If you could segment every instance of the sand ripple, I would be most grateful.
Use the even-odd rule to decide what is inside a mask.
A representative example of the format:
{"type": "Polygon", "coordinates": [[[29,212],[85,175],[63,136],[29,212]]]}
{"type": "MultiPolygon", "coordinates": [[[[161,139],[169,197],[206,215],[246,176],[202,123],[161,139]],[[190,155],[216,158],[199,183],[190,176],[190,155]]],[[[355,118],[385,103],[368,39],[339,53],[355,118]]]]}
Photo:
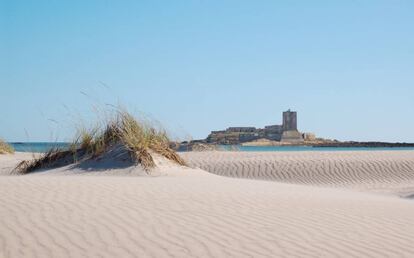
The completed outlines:
{"type": "Polygon", "coordinates": [[[271,180],[288,183],[310,185],[337,187],[354,188],[365,190],[384,192],[396,191],[402,195],[414,191],[414,151],[349,151],[344,152],[220,152],[191,152],[182,154],[191,165],[218,175],[241,178],[271,180]]]}
{"type": "Polygon", "coordinates": [[[335,190],[280,184],[273,182],[242,180],[211,176],[171,178],[89,177],[72,176],[64,177],[43,176],[45,177],[27,176],[23,177],[1,177],[0,184],[0,257],[409,257],[414,254],[414,224],[413,220],[414,206],[411,200],[335,190]]]}
{"type": "MultiPolygon", "coordinates": [[[[70,167],[22,176],[0,176],[0,258],[29,257],[205,257],[414,257],[414,209],[413,194],[407,191],[413,186],[413,156],[412,152],[334,153],[254,153],[204,152],[183,154],[195,166],[200,166],[214,173],[238,178],[221,177],[204,171],[163,165],[165,171],[158,176],[135,176],[121,169],[112,171],[92,171],[70,167]],[[359,188],[363,190],[400,191],[406,188],[406,199],[393,196],[353,191],[348,188],[359,188]],[[269,180],[246,180],[239,177],[269,180]],[[335,187],[315,187],[319,185],[335,187]]],[[[0,157],[0,170],[6,173],[20,157],[10,157],[0,157]]]]}

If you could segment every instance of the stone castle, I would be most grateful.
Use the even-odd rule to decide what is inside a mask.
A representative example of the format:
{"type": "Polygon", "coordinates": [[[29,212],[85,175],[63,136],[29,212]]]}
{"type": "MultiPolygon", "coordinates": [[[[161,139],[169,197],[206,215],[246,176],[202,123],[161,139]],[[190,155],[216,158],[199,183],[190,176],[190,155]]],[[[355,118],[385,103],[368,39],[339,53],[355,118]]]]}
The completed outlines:
{"type": "Polygon", "coordinates": [[[304,141],[301,133],[297,129],[297,112],[292,111],[288,110],[288,111],[283,112],[283,125],[273,125],[265,126],[265,128],[245,127],[230,127],[225,130],[217,131],[212,131],[206,140],[208,143],[223,144],[238,144],[252,141],[260,139],[265,139],[274,141],[278,141],[288,143],[301,143],[304,141]]]}

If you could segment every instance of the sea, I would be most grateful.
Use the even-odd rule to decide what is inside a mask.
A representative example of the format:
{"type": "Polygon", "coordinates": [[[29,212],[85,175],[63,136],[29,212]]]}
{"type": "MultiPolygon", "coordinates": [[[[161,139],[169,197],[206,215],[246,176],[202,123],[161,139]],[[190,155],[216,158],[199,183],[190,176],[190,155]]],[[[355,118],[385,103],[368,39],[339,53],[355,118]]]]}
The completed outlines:
{"type": "MultiPolygon", "coordinates": [[[[229,145],[223,145],[218,148],[223,150],[234,151],[259,152],[280,152],[309,151],[384,151],[413,150],[414,152],[414,147],[322,147],[300,146],[251,146],[229,145]]],[[[64,142],[13,142],[9,144],[11,144],[17,152],[46,152],[52,148],[57,148],[64,149],[69,147],[70,143],[64,142]]]]}
{"type": "Polygon", "coordinates": [[[46,152],[51,149],[54,148],[64,149],[69,147],[70,144],[66,142],[11,142],[10,145],[14,148],[16,152],[35,152],[37,153],[46,152]]]}

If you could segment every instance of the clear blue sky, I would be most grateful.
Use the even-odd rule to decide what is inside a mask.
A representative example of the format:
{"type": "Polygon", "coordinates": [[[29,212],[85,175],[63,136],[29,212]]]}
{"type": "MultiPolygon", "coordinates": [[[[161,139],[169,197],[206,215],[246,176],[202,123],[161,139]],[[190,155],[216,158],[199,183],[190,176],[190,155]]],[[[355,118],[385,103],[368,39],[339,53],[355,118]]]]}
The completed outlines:
{"type": "Polygon", "coordinates": [[[24,1],[0,0],[0,137],[10,141],[33,141],[68,140],[73,132],[72,122],[78,113],[89,114],[93,104],[121,102],[133,111],[139,110],[162,122],[176,137],[191,135],[195,138],[204,138],[211,131],[233,126],[261,126],[281,123],[281,112],[289,108],[298,111],[299,129],[316,133],[320,136],[345,140],[414,141],[414,1],[157,1],[24,1]]]}

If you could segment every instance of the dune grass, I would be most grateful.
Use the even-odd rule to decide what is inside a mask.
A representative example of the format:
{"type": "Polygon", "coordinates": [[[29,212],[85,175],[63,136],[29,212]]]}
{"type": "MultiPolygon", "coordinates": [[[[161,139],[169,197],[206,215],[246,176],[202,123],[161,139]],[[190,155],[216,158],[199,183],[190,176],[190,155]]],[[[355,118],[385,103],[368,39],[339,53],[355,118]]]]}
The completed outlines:
{"type": "Polygon", "coordinates": [[[1,139],[0,140],[0,154],[10,154],[14,153],[14,148],[10,145],[1,139]]]}
{"type": "Polygon", "coordinates": [[[72,151],[68,150],[63,150],[56,148],[52,148],[45,153],[39,156],[40,157],[35,157],[31,160],[25,160],[20,162],[13,171],[13,173],[22,174],[26,174],[34,171],[38,169],[52,167],[56,166],[56,164],[64,165],[69,164],[74,162],[72,151]]]}
{"type": "Polygon", "coordinates": [[[174,162],[180,165],[185,165],[184,161],[175,151],[170,148],[170,141],[165,131],[161,129],[157,129],[149,123],[139,121],[125,110],[117,109],[112,116],[100,125],[88,129],[82,126],[78,131],[68,150],[52,149],[40,157],[29,161],[23,161],[16,167],[15,171],[20,174],[26,174],[41,168],[48,168],[66,165],[80,161],[97,158],[116,146],[120,146],[126,149],[129,153],[131,158],[136,164],[140,164],[147,171],[155,167],[155,163],[152,154],[157,153],[174,162]]]}

